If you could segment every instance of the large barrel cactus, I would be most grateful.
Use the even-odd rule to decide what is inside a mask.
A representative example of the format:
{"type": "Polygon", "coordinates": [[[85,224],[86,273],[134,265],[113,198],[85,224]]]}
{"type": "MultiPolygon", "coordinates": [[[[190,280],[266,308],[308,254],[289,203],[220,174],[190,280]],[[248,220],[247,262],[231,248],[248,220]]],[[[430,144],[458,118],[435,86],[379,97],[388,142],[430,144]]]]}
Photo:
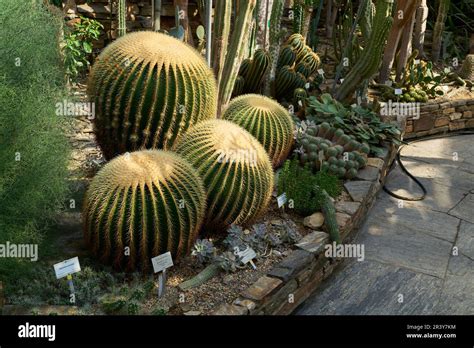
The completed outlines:
{"type": "Polygon", "coordinates": [[[113,265],[116,269],[128,271],[139,269],[146,271],[151,265],[151,258],[169,250],[176,259],[188,252],[192,247],[204,219],[206,195],[202,181],[194,168],[181,157],[171,152],[156,150],[145,150],[125,154],[117,157],[104,166],[94,178],[86,194],[83,208],[85,241],[92,253],[105,263],[113,265]]]}
{"type": "Polygon", "coordinates": [[[269,203],[273,189],[273,172],[268,155],[260,143],[248,132],[230,121],[222,120],[210,120],[198,124],[188,131],[179,141],[176,147],[176,151],[188,160],[197,169],[203,180],[207,193],[207,200],[208,210],[206,224],[207,228],[216,229],[222,228],[233,223],[240,224],[252,221],[265,211],[269,203]]]}
{"type": "Polygon", "coordinates": [[[105,157],[109,159],[120,153],[148,148],[158,148],[167,149],[171,148],[179,136],[191,126],[203,120],[216,117],[217,90],[214,76],[202,57],[191,47],[170,36],[155,32],[138,32],[128,34],[109,45],[98,57],[91,71],[88,88],[89,97],[95,102],[95,129],[97,140],[103,150],[105,157]]]}
{"type": "Polygon", "coordinates": [[[223,118],[224,119],[234,122],[248,131],[260,142],[268,153],[274,167],[278,167],[286,158],[291,150],[293,142],[294,123],[288,111],[277,102],[267,97],[254,94],[248,94],[233,99],[224,113],[223,118]]]}

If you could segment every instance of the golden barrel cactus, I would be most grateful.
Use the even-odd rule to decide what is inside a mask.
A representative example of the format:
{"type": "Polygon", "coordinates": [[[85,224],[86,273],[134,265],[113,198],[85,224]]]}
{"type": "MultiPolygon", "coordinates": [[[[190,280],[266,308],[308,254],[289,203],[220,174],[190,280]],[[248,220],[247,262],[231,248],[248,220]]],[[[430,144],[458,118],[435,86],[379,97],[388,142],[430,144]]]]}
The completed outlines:
{"type": "Polygon", "coordinates": [[[291,150],[294,140],[294,124],[290,114],[286,109],[277,102],[265,96],[254,94],[248,94],[232,99],[222,118],[233,122],[242,127],[252,134],[263,146],[268,153],[274,167],[278,167],[287,157],[291,150]]]}
{"type": "Polygon", "coordinates": [[[176,148],[177,153],[183,156],[196,168],[204,182],[207,193],[207,201],[208,211],[205,225],[211,228],[223,228],[233,223],[241,224],[253,221],[265,211],[270,201],[273,188],[273,171],[268,155],[260,143],[248,132],[234,123],[224,120],[210,120],[198,124],[188,131],[179,141],[176,148]]]}
{"type": "Polygon", "coordinates": [[[112,264],[115,269],[129,271],[137,269],[148,270],[151,265],[151,258],[169,250],[176,259],[188,253],[196,239],[204,219],[206,199],[203,183],[195,169],[181,157],[174,153],[160,150],[143,150],[118,156],[104,166],[93,179],[86,193],[83,209],[85,242],[94,255],[107,264],[112,264]]]}
{"type": "Polygon", "coordinates": [[[180,135],[193,125],[203,120],[216,117],[217,103],[217,87],[212,71],[201,56],[190,46],[170,36],[155,32],[137,32],[126,35],[107,46],[97,59],[91,71],[88,86],[88,95],[95,104],[96,113],[94,123],[96,136],[106,158],[110,159],[121,153],[149,148],[170,149],[180,135]]]}

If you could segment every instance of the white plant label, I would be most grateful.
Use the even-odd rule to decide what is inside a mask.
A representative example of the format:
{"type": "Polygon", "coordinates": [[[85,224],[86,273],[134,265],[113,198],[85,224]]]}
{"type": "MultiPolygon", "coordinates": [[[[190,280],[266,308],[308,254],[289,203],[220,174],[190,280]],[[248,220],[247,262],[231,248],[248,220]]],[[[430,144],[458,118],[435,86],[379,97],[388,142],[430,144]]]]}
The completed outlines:
{"type": "Polygon", "coordinates": [[[403,93],[401,89],[397,88],[397,90],[396,88],[394,92],[395,94],[396,95],[402,95],[403,93]]]}
{"type": "Polygon", "coordinates": [[[324,75],[324,70],[322,69],[318,69],[318,74],[323,75],[324,75]]]}
{"type": "Polygon", "coordinates": [[[56,274],[56,278],[59,279],[67,276],[81,271],[80,265],[78,257],[74,257],[74,258],[69,259],[54,265],[54,269],[56,274]]]}
{"type": "Polygon", "coordinates": [[[242,263],[245,264],[250,263],[253,268],[256,269],[256,267],[253,261],[252,261],[256,256],[256,252],[251,248],[247,246],[246,250],[240,251],[241,250],[237,251],[237,249],[235,254],[240,257],[242,263]]]}
{"type": "Polygon", "coordinates": [[[421,64],[420,63],[420,61],[421,60],[418,59],[414,60],[414,64],[417,65],[421,64]]]}
{"type": "Polygon", "coordinates": [[[286,193],[285,193],[281,194],[281,195],[277,197],[277,203],[279,208],[280,208],[287,202],[287,198],[286,193]]]}
{"type": "Polygon", "coordinates": [[[151,259],[154,271],[154,273],[162,272],[168,268],[172,267],[173,265],[172,257],[170,252],[165,252],[167,253],[162,254],[151,259]]]}

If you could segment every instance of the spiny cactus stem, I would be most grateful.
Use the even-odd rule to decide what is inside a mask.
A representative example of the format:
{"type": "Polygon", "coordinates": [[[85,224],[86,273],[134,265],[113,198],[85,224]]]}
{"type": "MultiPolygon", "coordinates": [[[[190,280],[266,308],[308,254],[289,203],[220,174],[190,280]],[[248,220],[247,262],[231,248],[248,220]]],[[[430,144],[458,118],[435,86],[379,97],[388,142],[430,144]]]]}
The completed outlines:
{"type": "Polygon", "coordinates": [[[272,89],[272,83],[275,79],[277,67],[278,56],[280,49],[281,31],[280,33],[281,23],[281,19],[283,14],[284,8],[284,1],[280,0],[277,0],[273,5],[272,11],[270,19],[270,55],[272,62],[270,68],[270,72],[266,80],[265,87],[265,95],[271,95],[272,89]]]}
{"type": "Polygon", "coordinates": [[[223,69],[222,78],[219,82],[218,95],[218,115],[219,117],[224,107],[226,106],[230,99],[240,65],[244,57],[247,46],[243,43],[247,42],[250,34],[250,26],[252,18],[253,10],[256,4],[256,0],[240,0],[240,7],[236,17],[236,21],[230,41],[229,49],[226,54],[225,61],[223,69]]]}
{"type": "Polygon", "coordinates": [[[217,78],[217,81],[221,81],[222,77],[222,71],[227,51],[230,32],[231,17],[232,11],[232,1],[218,1],[216,5],[214,19],[214,36],[212,42],[212,67],[217,78]]]}
{"type": "Polygon", "coordinates": [[[353,22],[349,37],[347,39],[346,44],[344,48],[343,54],[339,63],[336,70],[336,73],[332,88],[332,93],[334,94],[336,90],[336,85],[339,80],[341,76],[342,69],[345,56],[348,57],[349,52],[352,45],[353,39],[357,26],[357,24],[363,13],[366,7],[369,0],[362,0],[362,2],[359,6],[357,13],[356,12],[356,17],[353,22]]]}
{"type": "Polygon", "coordinates": [[[120,37],[125,35],[126,33],[126,0],[118,0],[118,36],[120,37]]]}
{"type": "Polygon", "coordinates": [[[445,27],[445,23],[447,18],[447,14],[450,6],[450,0],[440,0],[439,3],[438,12],[436,21],[433,32],[433,39],[432,58],[435,62],[439,60],[440,56],[441,47],[442,39],[442,35],[445,27]]]}
{"type": "Polygon", "coordinates": [[[186,281],[185,281],[178,285],[178,286],[181,290],[185,290],[199,286],[205,283],[212,278],[220,273],[221,269],[219,265],[217,263],[213,263],[207,266],[207,267],[194,277],[186,281]]]}

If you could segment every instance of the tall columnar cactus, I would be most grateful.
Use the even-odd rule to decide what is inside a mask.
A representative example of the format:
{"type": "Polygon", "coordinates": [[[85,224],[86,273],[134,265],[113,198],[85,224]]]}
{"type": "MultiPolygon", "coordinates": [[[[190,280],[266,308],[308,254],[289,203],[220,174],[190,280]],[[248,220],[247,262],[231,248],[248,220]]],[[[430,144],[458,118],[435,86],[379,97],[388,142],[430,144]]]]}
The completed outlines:
{"type": "Polygon", "coordinates": [[[365,40],[369,40],[372,30],[372,26],[375,13],[375,6],[372,0],[362,1],[361,5],[364,6],[361,16],[359,20],[359,24],[361,29],[362,34],[365,40]]]}
{"type": "Polygon", "coordinates": [[[450,6],[450,0],[440,0],[439,3],[437,17],[433,31],[432,55],[433,61],[438,61],[440,57],[441,46],[442,42],[442,36],[445,28],[445,24],[450,6]]]}
{"type": "Polygon", "coordinates": [[[118,18],[118,36],[121,37],[125,35],[126,33],[126,0],[118,0],[118,6],[117,10],[118,18]]]}
{"type": "Polygon", "coordinates": [[[205,223],[207,227],[218,229],[234,223],[241,224],[249,222],[255,219],[265,211],[270,201],[273,188],[273,171],[268,155],[262,145],[248,132],[230,121],[222,120],[209,120],[196,125],[182,137],[176,147],[176,151],[188,160],[198,171],[204,182],[207,192],[208,214],[205,223]]]}
{"type": "Polygon", "coordinates": [[[218,82],[219,87],[218,94],[218,113],[220,116],[222,110],[228,103],[231,97],[235,82],[237,78],[240,64],[244,58],[247,45],[243,44],[248,41],[250,34],[250,28],[253,18],[252,14],[256,4],[256,0],[241,0],[239,3],[239,9],[236,15],[235,23],[228,48],[225,57],[225,61],[222,70],[222,75],[218,82]]]}
{"type": "Polygon", "coordinates": [[[151,266],[150,258],[165,252],[170,251],[175,259],[189,252],[192,247],[204,219],[206,199],[203,183],[195,169],[181,157],[171,152],[156,150],[145,150],[125,154],[117,157],[104,166],[94,178],[86,193],[83,210],[85,242],[94,255],[107,264],[112,264],[115,269],[130,271],[138,269],[146,272],[151,266]]]}
{"type": "Polygon", "coordinates": [[[273,89],[272,84],[275,78],[277,68],[277,64],[278,56],[280,50],[281,30],[281,19],[283,15],[284,7],[284,0],[275,0],[273,3],[271,16],[270,17],[269,29],[270,33],[269,37],[270,45],[269,49],[270,55],[272,61],[269,74],[268,74],[265,85],[265,94],[270,95],[273,89]]]}
{"type": "Polygon", "coordinates": [[[294,123],[288,111],[275,101],[262,95],[248,94],[236,98],[232,100],[223,115],[223,119],[231,121],[244,128],[256,138],[263,146],[269,155],[273,165],[276,168],[284,161],[290,152],[293,144],[294,123]]]}
{"type": "Polygon", "coordinates": [[[337,91],[336,96],[337,100],[343,100],[349,97],[365,79],[369,79],[378,69],[381,63],[382,55],[386,42],[388,33],[393,23],[393,19],[390,15],[393,4],[393,0],[378,0],[376,6],[376,13],[368,45],[365,48],[362,54],[357,62],[344,79],[343,83],[337,91]]]}
{"type": "Polygon", "coordinates": [[[176,39],[164,34],[153,32],[138,32],[129,34],[109,45],[101,54],[92,68],[88,88],[88,93],[96,108],[95,127],[96,136],[106,158],[110,159],[118,154],[145,148],[171,148],[179,136],[192,125],[206,119],[216,118],[216,84],[211,70],[201,56],[189,46],[176,39]]]}
{"type": "Polygon", "coordinates": [[[232,9],[232,1],[219,1],[216,3],[213,27],[214,30],[212,42],[212,66],[218,81],[220,81],[222,77],[222,71],[224,64],[227,51],[230,32],[232,9]]]}

